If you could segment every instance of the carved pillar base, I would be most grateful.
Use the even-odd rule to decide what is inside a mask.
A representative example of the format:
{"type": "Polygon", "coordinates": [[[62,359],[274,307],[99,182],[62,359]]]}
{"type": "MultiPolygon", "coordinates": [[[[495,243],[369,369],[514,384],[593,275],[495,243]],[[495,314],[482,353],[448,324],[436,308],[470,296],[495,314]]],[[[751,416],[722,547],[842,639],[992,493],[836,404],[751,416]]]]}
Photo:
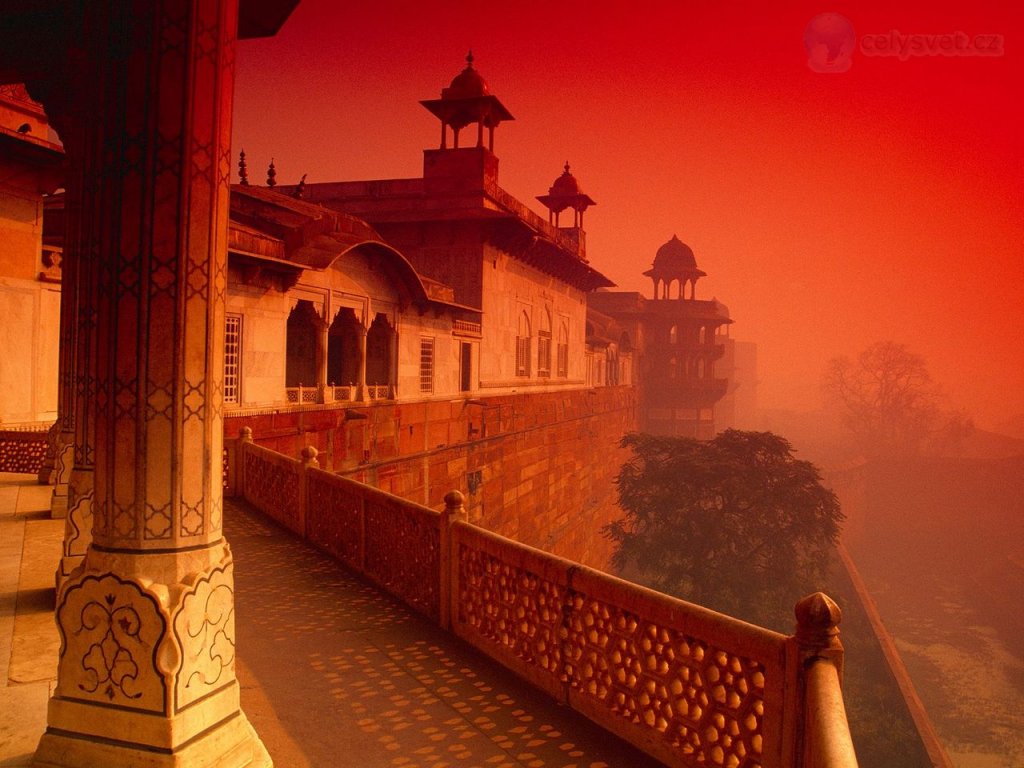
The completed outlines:
{"type": "Polygon", "coordinates": [[[92,539],[94,488],[94,472],[84,469],[77,469],[70,472],[65,488],[65,503],[67,507],[64,517],[65,521],[62,549],[62,557],[55,575],[56,586],[59,591],[75,569],[82,564],[92,539]]]}
{"type": "Polygon", "coordinates": [[[58,450],[58,446],[57,442],[60,428],[59,418],[49,429],[47,435],[47,448],[37,474],[37,483],[41,485],[50,485],[54,483],[55,473],[56,455],[58,450]]]}
{"type": "Polygon", "coordinates": [[[224,542],[189,552],[146,554],[100,551],[90,548],[81,566],[63,582],[58,594],[57,613],[61,644],[57,683],[49,703],[47,732],[43,735],[32,765],[41,768],[107,768],[120,765],[147,768],[202,766],[212,768],[270,768],[272,761],[240,708],[234,656],[233,561],[229,547],[224,542]]]}
{"type": "Polygon", "coordinates": [[[51,497],[51,517],[60,519],[66,517],[69,501],[69,481],[74,462],[74,433],[61,432],[56,435],[54,468],[52,474],[52,483],[54,487],[51,497]]]}
{"type": "Polygon", "coordinates": [[[33,768],[108,768],[112,766],[131,766],[135,768],[191,768],[198,765],[207,768],[271,768],[273,763],[263,744],[244,715],[241,713],[179,750],[169,753],[149,751],[153,748],[126,742],[119,744],[106,741],[96,741],[49,732],[43,736],[32,764],[33,768]]]}

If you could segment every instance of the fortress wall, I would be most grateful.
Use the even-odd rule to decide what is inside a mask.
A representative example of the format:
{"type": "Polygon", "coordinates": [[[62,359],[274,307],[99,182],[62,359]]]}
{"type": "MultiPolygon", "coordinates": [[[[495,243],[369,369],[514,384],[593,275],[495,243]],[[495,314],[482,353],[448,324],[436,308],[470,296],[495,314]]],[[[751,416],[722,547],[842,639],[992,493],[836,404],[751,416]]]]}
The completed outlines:
{"type": "Polygon", "coordinates": [[[636,389],[624,386],[605,388],[400,403],[375,404],[354,408],[329,407],[226,416],[226,435],[233,438],[244,425],[252,428],[256,443],[295,457],[305,444],[317,447],[322,467],[440,510],[447,491],[457,489],[465,493],[470,521],[512,539],[601,569],[607,568],[611,545],[600,533],[602,526],[619,516],[614,480],[629,452],[618,445],[621,435],[637,428],[636,389]]]}

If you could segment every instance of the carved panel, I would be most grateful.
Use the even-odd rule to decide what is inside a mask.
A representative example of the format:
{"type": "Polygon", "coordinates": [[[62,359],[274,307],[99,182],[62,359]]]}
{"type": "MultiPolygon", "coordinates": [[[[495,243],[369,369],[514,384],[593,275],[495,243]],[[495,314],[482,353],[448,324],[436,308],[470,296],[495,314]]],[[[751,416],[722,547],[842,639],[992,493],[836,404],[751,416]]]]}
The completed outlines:
{"type": "Polygon", "coordinates": [[[175,709],[180,710],[229,683],[234,679],[235,647],[235,626],[233,580],[228,566],[201,578],[185,593],[173,623],[174,635],[182,650],[182,665],[176,676],[175,709]]]}
{"type": "Polygon", "coordinates": [[[361,493],[351,485],[334,476],[311,471],[307,476],[308,484],[307,534],[310,541],[354,569],[360,569],[362,558],[361,525],[361,493]]]}
{"type": "Polygon", "coordinates": [[[501,646],[526,664],[538,667],[561,680],[563,664],[560,635],[563,618],[562,608],[565,598],[563,587],[528,570],[514,566],[497,557],[476,549],[463,546],[459,548],[459,571],[458,620],[489,640],[501,646]]]}
{"type": "Polygon", "coordinates": [[[391,592],[418,610],[435,619],[440,616],[440,516],[428,510],[421,510],[398,499],[372,498],[365,501],[365,573],[391,592]]]}
{"type": "Polygon", "coordinates": [[[579,593],[571,594],[570,626],[566,644],[567,669],[571,686],[625,720],[657,730],[675,748],[694,758],[694,765],[760,765],[765,697],[765,671],[762,664],[727,652],[673,628],[646,619],[619,606],[579,593]]]}
{"type": "Polygon", "coordinates": [[[47,449],[47,432],[0,430],[0,472],[25,473],[37,474],[45,457],[47,449]]]}
{"type": "Polygon", "coordinates": [[[166,682],[156,666],[156,651],[166,631],[165,619],[155,599],[135,584],[109,574],[98,577],[91,575],[61,591],[57,612],[58,624],[62,640],[58,674],[57,695],[71,699],[77,699],[158,713],[165,713],[166,682]]]}
{"type": "Polygon", "coordinates": [[[300,465],[295,461],[257,446],[247,445],[241,453],[244,457],[245,495],[246,499],[263,512],[293,530],[298,530],[300,518],[299,479],[300,465]]]}

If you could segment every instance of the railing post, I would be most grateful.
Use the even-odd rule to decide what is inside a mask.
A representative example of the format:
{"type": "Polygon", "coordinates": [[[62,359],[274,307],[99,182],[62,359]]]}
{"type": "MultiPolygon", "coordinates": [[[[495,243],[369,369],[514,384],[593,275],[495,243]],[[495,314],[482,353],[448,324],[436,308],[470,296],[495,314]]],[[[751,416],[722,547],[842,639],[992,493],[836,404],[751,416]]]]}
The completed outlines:
{"type": "Polygon", "coordinates": [[[235,466],[233,477],[235,493],[238,497],[245,499],[247,491],[245,469],[245,446],[253,443],[253,433],[251,427],[245,426],[240,429],[239,435],[235,442],[235,449],[233,458],[235,466]]]}
{"type": "Polygon", "coordinates": [[[797,624],[795,637],[799,653],[800,697],[799,731],[802,743],[798,746],[802,768],[854,768],[857,763],[849,731],[841,689],[843,675],[844,653],[838,626],[842,617],[841,608],[821,591],[801,599],[795,606],[797,624]]]}
{"type": "Polygon", "coordinates": [[[303,537],[308,539],[308,532],[306,526],[308,498],[308,482],[309,470],[313,468],[319,468],[318,450],[311,445],[307,445],[300,451],[301,461],[298,506],[298,526],[303,537]]]}
{"type": "Polygon", "coordinates": [[[821,592],[817,592],[803,598],[795,605],[794,612],[797,620],[796,635],[804,668],[817,659],[827,659],[832,661],[842,679],[844,649],[839,638],[840,631],[838,626],[842,617],[841,609],[829,596],[821,592]]]}
{"type": "Polygon", "coordinates": [[[465,497],[459,490],[453,490],[445,495],[445,509],[440,524],[440,555],[439,560],[440,582],[439,598],[440,602],[440,625],[445,630],[450,630],[452,616],[457,609],[456,603],[458,597],[457,582],[458,562],[457,564],[458,553],[454,551],[452,527],[456,521],[466,521],[465,497]]]}

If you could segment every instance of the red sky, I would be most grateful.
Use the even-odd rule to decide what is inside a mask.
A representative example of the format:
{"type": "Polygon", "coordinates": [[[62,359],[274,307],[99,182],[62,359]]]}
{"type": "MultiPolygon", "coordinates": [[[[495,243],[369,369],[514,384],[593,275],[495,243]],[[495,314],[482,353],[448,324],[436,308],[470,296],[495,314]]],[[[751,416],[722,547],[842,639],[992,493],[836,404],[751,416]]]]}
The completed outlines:
{"type": "Polygon", "coordinates": [[[235,149],[245,148],[254,182],[273,155],[280,183],[376,178],[420,176],[423,149],[436,147],[441,129],[418,101],[435,97],[463,67],[466,49],[473,48],[476,67],[516,119],[495,132],[501,185],[534,209],[567,160],[597,206],[586,213],[590,262],[623,288],[651,292],[643,273],[660,245],[676,234],[691,246],[707,276],[698,284],[698,298],[718,298],[731,308],[734,337],[758,343],[761,406],[816,409],[821,372],[827,359],[890,338],[925,356],[951,407],[966,408],[983,427],[1024,412],[1024,128],[1022,115],[1024,11],[1006,2],[867,2],[835,7],[797,1],[780,10],[767,4],[704,2],[444,2],[303,0],[277,38],[240,44],[235,113],[235,149]],[[882,57],[864,55],[865,38],[890,33],[1000,35],[1003,55],[882,57]],[[849,71],[816,73],[808,65],[802,37],[809,20],[829,10],[849,18],[857,35],[849,71]]]}

